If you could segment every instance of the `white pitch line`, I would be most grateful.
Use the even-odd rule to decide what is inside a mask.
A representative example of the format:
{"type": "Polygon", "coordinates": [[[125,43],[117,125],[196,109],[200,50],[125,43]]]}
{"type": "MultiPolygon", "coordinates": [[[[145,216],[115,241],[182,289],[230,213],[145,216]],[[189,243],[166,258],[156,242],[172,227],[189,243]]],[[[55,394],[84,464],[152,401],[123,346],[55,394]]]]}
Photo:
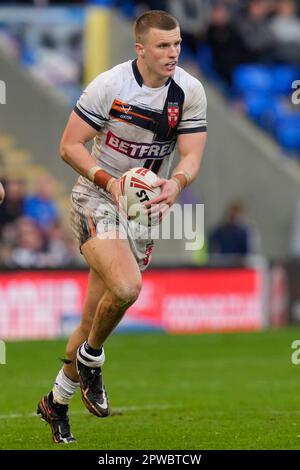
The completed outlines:
{"type": "MultiPolygon", "coordinates": [[[[142,406],[133,406],[114,408],[111,411],[112,416],[116,413],[130,411],[148,410],[165,409],[174,408],[174,406],[166,405],[146,405],[142,406]]],[[[40,417],[35,413],[11,413],[9,414],[0,414],[0,419],[18,419],[23,418],[40,417]]],[[[85,414],[88,415],[88,410],[73,410],[75,411],[70,411],[70,415],[81,415],[85,414]]]]}

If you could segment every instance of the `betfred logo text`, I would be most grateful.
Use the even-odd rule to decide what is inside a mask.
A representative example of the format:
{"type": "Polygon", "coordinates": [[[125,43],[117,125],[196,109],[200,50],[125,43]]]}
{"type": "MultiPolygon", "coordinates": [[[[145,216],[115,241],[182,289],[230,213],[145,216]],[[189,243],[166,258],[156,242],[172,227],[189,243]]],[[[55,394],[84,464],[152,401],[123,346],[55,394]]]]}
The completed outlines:
{"type": "Polygon", "coordinates": [[[131,158],[137,159],[150,158],[162,158],[166,156],[171,154],[174,149],[176,142],[172,140],[172,141],[161,142],[143,143],[138,143],[125,140],[118,137],[110,131],[107,134],[105,144],[111,148],[131,158]]]}

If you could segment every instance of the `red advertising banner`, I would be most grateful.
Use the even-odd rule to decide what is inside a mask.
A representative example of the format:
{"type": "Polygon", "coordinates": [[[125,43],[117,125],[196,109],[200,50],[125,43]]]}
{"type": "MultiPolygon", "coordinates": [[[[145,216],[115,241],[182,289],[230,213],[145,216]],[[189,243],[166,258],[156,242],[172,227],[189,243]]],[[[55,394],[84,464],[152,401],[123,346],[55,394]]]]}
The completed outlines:
{"type": "MultiPolygon", "coordinates": [[[[262,329],[264,322],[263,271],[245,267],[244,269],[150,270],[143,274],[143,287],[138,300],[127,312],[118,328],[158,328],[174,333],[193,333],[227,331],[245,331],[262,329]]],[[[51,338],[69,334],[79,321],[87,285],[87,271],[67,271],[37,272],[24,271],[0,274],[0,339],[36,338],[51,338]]]]}
{"type": "Polygon", "coordinates": [[[0,339],[31,338],[53,338],[59,336],[62,332],[64,319],[75,317],[79,320],[87,283],[87,273],[74,271],[40,272],[24,271],[0,274],[0,339]]]}

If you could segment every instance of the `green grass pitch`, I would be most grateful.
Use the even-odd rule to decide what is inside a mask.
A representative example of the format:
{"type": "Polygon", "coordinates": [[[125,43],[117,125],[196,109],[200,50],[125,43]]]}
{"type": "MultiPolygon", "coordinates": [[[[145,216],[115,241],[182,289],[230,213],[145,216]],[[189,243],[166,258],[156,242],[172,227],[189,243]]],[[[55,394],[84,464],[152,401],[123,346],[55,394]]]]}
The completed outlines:
{"type": "Polygon", "coordinates": [[[216,449],[300,449],[300,366],[291,364],[291,342],[300,338],[300,328],[288,329],[249,334],[225,334],[176,336],[161,334],[114,334],[107,343],[106,350],[107,359],[104,369],[104,377],[110,400],[112,415],[105,419],[99,419],[89,414],[82,404],[79,392],[70,406],[70,418],[73,432],[78,442],[72,445],[52,444],[50,437],[50,428],[35,415],[36,405],[41,395],[50,390],[60,364],[57,358],[63,356],[65,341],[12,342],[7,344],[7,365],[0,365],[0,449],[86,449],[109,450],[140,449],[144,450],[159,449],[193,450],[216,449]]]}

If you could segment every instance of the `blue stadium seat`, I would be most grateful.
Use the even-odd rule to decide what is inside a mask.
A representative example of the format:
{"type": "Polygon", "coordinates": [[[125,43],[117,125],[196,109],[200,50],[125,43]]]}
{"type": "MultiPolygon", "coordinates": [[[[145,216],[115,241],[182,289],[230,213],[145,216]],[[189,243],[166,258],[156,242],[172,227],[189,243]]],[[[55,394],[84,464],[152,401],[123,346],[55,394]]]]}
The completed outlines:
{"type": "Polygon", "coordinates": [[[269,67],[261,65],[251,64],[246,65],[240,65],[235,68],[233,72],[233,85],[236,92],[242,95],[246,93],[256,93],[260,92],[265,93],[272,93],[272,75],[269,67]]]}
{"type": "Polygon", "coordinates": [[[299,79],[300,75],[300,70],[293,65],[283,64],[276,65],[270,66],[270,70],[272,79],[272,91],[276,94],[282,94],[287,95],[291,94],[293,81],[299,79]]]}
{"type": "Polygon", "coordinates": [[[259,123],[263,129],[272,134],[276,137],[276,130],[278,123],[289,115],[285,102],[280,98],[273,96],[270,100],[269,104],[264,110],[260,118],[259,123]]]}
{"type": "Polygon", "coordinates": [[[204,44],[200,46],[199,46],[197,50],[196,56],[198,65],[203,74],[205,74],[209,79],[212,75],[214,78],[216,74],[217,74],[215,70],[213,65],[213,61],[212,52],[210,47],[208,44],[204,44]]]}
{"type": "Polygon", "coordinates": [[[249,117],[260,125],[262,124],[262,117],[267,110],[273,105],[274,98],[272,94],[268,93],[253,92],[251,93],[247,93],[244,95],[245,109],[249,117]]]}
{"type": "Polygon", "coordinates": [[[120,12],[127,18],[133,20],[135,15],[135,5],[134,1],[130,0],[110,0],[112,5],[113,6],[119,9],[120,12]]]}
{"type": "Polygon", "coordinates": [[[290,112],[287,107],[284,101],[276,96],[270,93],[247,93],[244,97],[245,109],[249,117],[254,121],[266,131],[275,134],[277,126],[277,124],[280,120],[290,116],[290,112]]]}
{"type": "Polygon", "coordinates": [[[300,131],[299,133],[300,125],[300,113],[294,114],[296,115],[286,117],[282,119],[278,123],[276,131],[276,136],[280,145],[284,148],[285,151],[290,152],[299,152],[300,157],[300,131]]]}
{"type": "Polygon", "coordinates": [[[183,63],[190,60],[191,61],[195,60],[195,55],[190,49],[187,45],[183,44],[181,46],[180,60],[183,63]]]}

